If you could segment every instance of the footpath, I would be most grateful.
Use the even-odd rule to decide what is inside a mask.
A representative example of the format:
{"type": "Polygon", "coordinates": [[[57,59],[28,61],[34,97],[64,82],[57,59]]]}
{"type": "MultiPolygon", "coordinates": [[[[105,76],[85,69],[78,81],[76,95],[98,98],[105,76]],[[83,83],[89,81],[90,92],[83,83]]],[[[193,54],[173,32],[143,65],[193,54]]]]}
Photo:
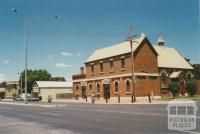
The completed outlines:
{"type": "MultiPolygon", "coordinates": [[[[16,101],[14,102],[10,99],[2,99],[0,102],[0,104],[16,105],[27,106],[45,107],[55,107],[64,106],[68,104],[66,103],[83,104],[92,104],[92,101],[90,97],[88,97],[86,102],[86,99],[82,99],[82,98],[77,100],[73,99],[53,99],[51,103],[49,103],[46,101],[33,102],[29,102],[26,104],[23,103],[25,102],[16,101]]],[[[118,98],[114,97],[109,99],[108,99],[106,103],[106,100],[102,98],[98,99],[96,98],[94,102],[94,104],[98,104],[115,105],[119,105],[128,104],[132,105],[137,104],[166,104],[169,102],[165,100],[161,100],[157,98],[151,99],[151,103],[149,103],[149,101],[148,97],[136,97],[136,102],[132,102],[130,97],[121,97],[120,100],[120,104],[118,98]]]]}

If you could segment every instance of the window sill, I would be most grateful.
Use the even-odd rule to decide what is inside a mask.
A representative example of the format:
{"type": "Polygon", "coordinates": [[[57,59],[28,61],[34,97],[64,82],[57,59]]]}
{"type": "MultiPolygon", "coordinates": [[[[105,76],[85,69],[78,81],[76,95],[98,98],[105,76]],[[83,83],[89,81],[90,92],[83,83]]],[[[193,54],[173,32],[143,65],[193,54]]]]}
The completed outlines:
{"type": "Polygon", "coordinates": [[[125,71],[126,69],[125,68],[121,68],[121,71],[125,71]]]}
{"type": "Polygon", "coordinates": [[[113,73],[114,71],[115,70],[110,70],[110,73],[113,73]]]}
{"type": "Polygon", "coordinates": [[[132,92],[126,92],[126,94],[130,94],[132,92]]]}
{"type": "Polygon", "coordinates": [[[100,74],[104,74],[104,72],[100,72],[100,74]]]}
{"type": "Polygon", "coordinates": [[[97,95],[100,95],[102,93],[97,93],[97,95]]]}
{"type": "Polygon", "coordinates": [[[120,92],[115,92],[115,95],[118,95],[119,93],[120,92]]]}

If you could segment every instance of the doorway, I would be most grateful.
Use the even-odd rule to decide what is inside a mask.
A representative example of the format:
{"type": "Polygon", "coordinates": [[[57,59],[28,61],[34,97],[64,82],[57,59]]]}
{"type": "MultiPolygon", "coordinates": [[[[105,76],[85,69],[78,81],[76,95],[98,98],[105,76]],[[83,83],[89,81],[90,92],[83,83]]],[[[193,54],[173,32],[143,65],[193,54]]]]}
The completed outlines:
{"type": "Polygon", "coordinates": [[[86,98],[86,86],[82,86],[82,98],[86,98]]]}
{"type": "Polygon", "coordinates": [[[104,94],[104,98],[105,98],[109,99],[110,97],[110,84],[104,84],[103,87],[104,94]]]}

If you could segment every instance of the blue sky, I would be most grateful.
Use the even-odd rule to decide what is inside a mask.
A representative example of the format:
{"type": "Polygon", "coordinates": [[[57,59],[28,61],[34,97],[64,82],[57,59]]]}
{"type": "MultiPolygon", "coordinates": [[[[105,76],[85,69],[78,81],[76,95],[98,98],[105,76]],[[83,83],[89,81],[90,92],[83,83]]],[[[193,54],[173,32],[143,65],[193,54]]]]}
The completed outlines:
{"type": "Polygon", "coordinates": [[[29,16],[48,16],[48,19],[30,20],[28,24],[28,45],[29,49],[28,54],[28,68],[37,69],[46,69],[54,76],[63,76],[67,79],[71,79],[71,75],[74,74],[79,73],[79,67],[84,65],[84,62],[90,55],[96,49],[108,46],[125,40],[128,35],[128,27],[131,25],[135,27],[134,32],[139,35],[143,32],[146,34],[152,44],[156,44],[157,40],[160,35],[163,35],[166,42],[166,46],[175,47],[183,55],[191,59],[192,63],[200,63],[200,38],[199,0],[115,0],[0,0],[0,69],[0,81],[5,79],[10,80],[18,80],[18,76],[17,73],[23,70],[24,66],[24,22],[23,17],[12,13],[9,9],[16,8],[20,12],[29,16]],[[59,19],[53,19],[53,15],[58,15],[59,19]]]}

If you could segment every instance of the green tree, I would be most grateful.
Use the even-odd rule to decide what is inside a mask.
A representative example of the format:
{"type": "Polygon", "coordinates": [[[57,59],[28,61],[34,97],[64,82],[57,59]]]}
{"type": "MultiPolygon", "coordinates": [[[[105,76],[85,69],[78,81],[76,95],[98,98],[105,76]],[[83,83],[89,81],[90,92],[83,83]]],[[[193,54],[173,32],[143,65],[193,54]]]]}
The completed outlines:
{"type": "Polygon", "coordinates": [[[0,88],[5,88],[6,86],[6,82],[5,81],[0,83],[0,88]]]}
{"type": "Polygon", "coordinates": [[[194,77],[198,80],[200,80],[200,64],[193,64],[194,71],[193,69],[194,77]]]}
{"type": "Polygon", "coordinates": [[[171,93],[172,93],[173,97],[174,99],[177,93],[178,93],[180,88],[178,83],[174,82],[173,82],[169,84],[168,88],[171,93]]]}
{"type": "Polygon", "coordinates": [[[196,94],[197,90],[197,86],[195,82],[190,81],[190,82],[187,83],[185,87],[186,91],[191,95],[189,96],[194,96],[196,94]]]}
{"type": "MultiPolygon", "coordinates": [[[[27,92],[30,93],[31,93],[32,89],[32,86],[35,81],[51,81],[53,79],[50,73],[46,70],[40,70],[42,69],[38,70],[33,70],[29,69],[31,70],[27,70],[27,92]]],[[[23,71],[21,75],[22,75],[22,89],[24,89],[25,85],[25,71],[23,71]]],[[[21,82],[21,76],[19,82],[20,84],[21,82]]]]}
{"type": "Polygon", "coordinates": [[[56,81],[66,81],[64,77],[54,77],[53,80],[56,81]]]}

